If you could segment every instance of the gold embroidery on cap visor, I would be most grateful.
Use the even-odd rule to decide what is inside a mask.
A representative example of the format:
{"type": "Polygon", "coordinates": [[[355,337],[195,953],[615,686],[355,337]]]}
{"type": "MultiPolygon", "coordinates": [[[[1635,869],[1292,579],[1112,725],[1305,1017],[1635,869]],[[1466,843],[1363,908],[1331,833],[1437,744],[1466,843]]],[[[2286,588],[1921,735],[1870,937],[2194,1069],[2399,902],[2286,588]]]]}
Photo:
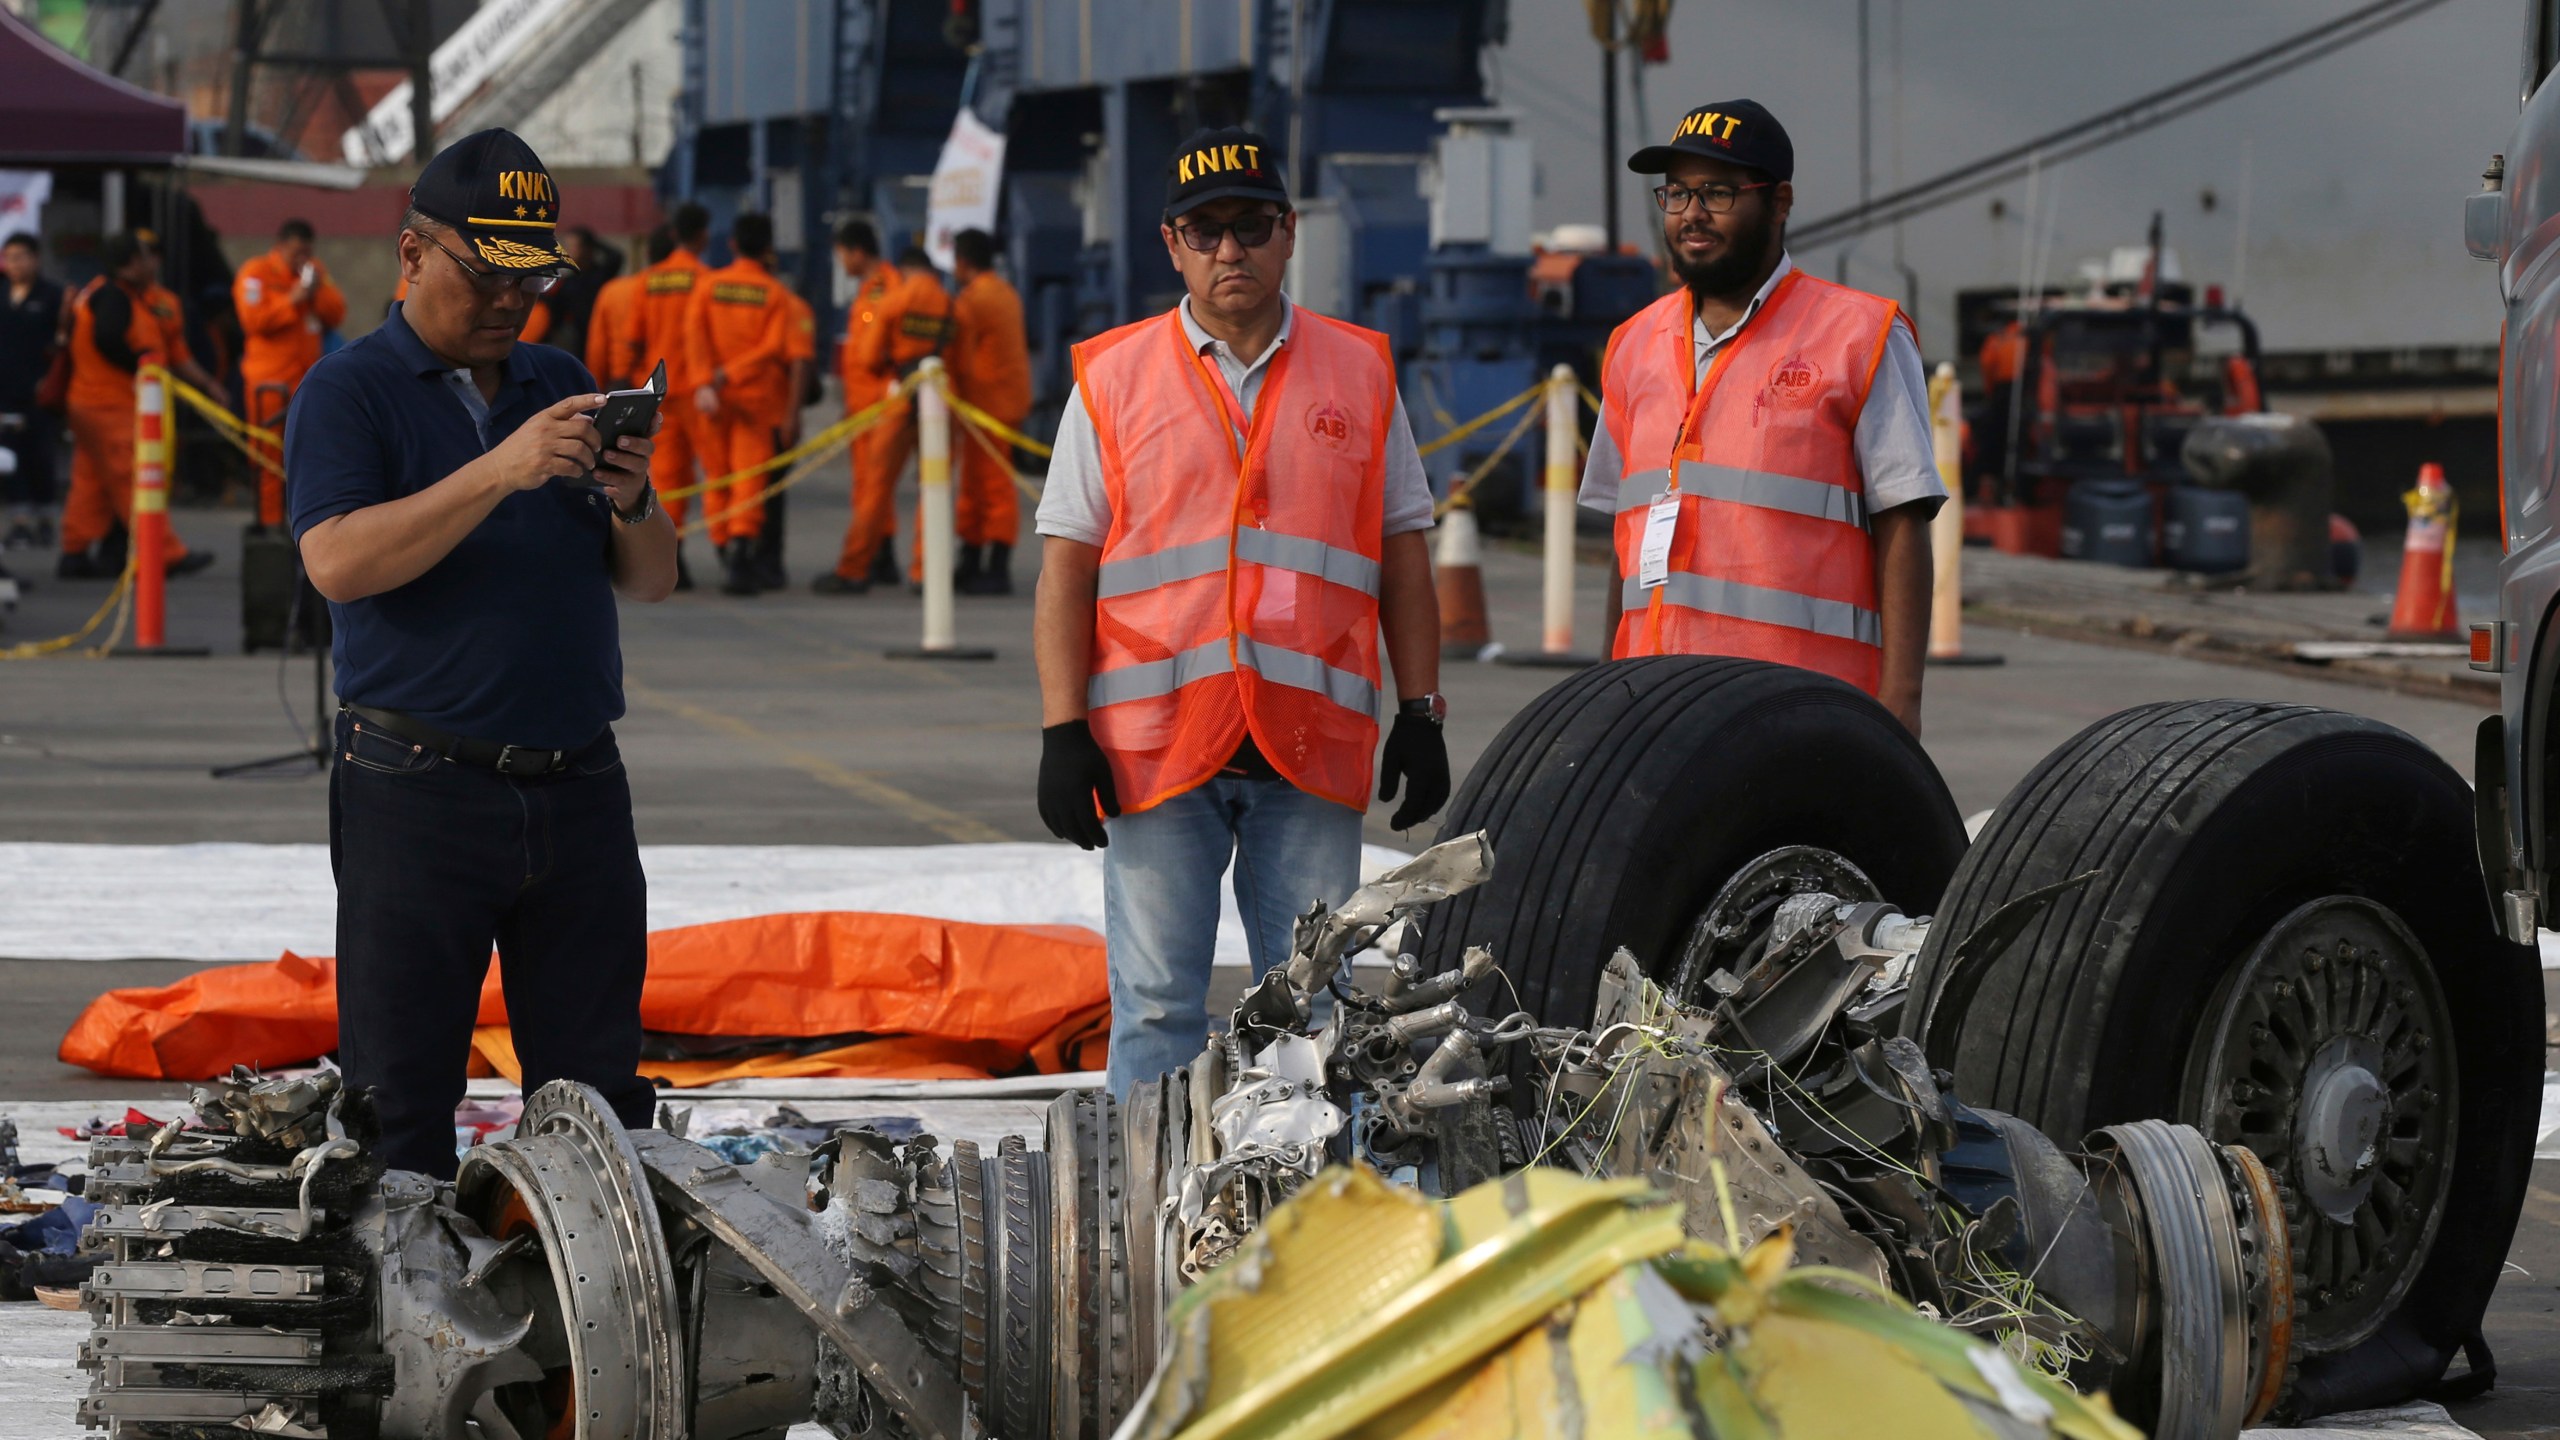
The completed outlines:
{"type": "Polygon", "coordinates": [[[571,269],[575,266],[563,253],[553,248],[530,246],[506,239],[474,235],[469,237],[474,248],[485,261],[502,268],[520,270],[549,269],[571,269]]]}

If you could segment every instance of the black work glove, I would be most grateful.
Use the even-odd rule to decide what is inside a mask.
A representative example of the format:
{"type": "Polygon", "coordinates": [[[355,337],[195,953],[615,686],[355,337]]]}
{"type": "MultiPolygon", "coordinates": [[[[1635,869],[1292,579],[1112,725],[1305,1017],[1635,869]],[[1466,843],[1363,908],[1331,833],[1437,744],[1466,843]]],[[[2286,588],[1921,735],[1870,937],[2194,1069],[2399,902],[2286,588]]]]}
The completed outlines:
{"type": "Polygon", "coordinates": [[[1379,801],[1394,799],[1400,778],[1404,781],[1405,799],[1390,821],[1391,827],[1402,831],[1429,819],[1447,803],[1452,787],[1442,725],[1424,716],[1398,714],[1388,736],[1380,762],[1379,801]]]}
{"type": "MultiPolygon", "coordinates": [[[[1108,847],[1107,835],[1100,815],[1119,816],[1120,809],[1109,761],[1083,719],[1045,727],[1038,783],[1038,801],[1041,818],[1054,835],[1087,850],[1108,847]]],[[[1444,762],[1442,785],[1446,790],[1444,762]]]]}

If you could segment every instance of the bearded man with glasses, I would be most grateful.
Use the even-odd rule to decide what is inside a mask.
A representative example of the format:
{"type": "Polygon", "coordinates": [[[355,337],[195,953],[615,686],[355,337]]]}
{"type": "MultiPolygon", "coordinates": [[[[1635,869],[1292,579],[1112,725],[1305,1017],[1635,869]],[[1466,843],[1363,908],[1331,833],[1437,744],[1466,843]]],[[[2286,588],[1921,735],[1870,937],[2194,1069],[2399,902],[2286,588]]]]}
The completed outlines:
{"type": "Polygon", "coordinates": [[[1404,790],[1392,827],[1419,825],[1447,801],[1450,785],[1437,683],[1438,616],[1427,539],[1433,507],[1384,336],[1294,307],[1279,286],[1294,244],[1295,218],[1269,142],[1249,130],[1209,130],[1178,146],[1170,168],[1161,237],[1188,293],[1174,311],[1103,334],[1074,348],[1076,387],[1066,403],[1036,527],[1045,539],[1034,626],[1044,721],[1039,808],[1051,831],[1088,849],[1105,845],[1105,926],[1113,1012],[1108,1083],[1117,1095],[1188,1063],[1202,1048],[1222,875],[1230,870],[1256,979],[1289,954],[1293,920],[1315,902],[1341,903],[1358,884],[1362,822],[1374,773],[1382,802],[1404,790]],[[1380,761],[1381,634],[1400,703],[1380,761]]]}
{"type": "Polygon", "coordinates": [[[1922,365],[1910,322],[1894,302],[1806,275],[1786,255],[1783,231],[1793,203],[1791,140],[1764,106],[1744,99],[1691,110],[1668,143],[1637,151],[1627,168],[1665,178],[1655,192],[1671,267],[1681,286],[1619,327],[1603,356],[1602,412],[1592,437],[1579,503],[1615,515],[1620,591],[1614,656],[1693,653],[1764,659],[1834,675],[1876,696],[1916,737],[1933,575],[1927,525],[1946,495],[1935,468],[1922,365]]]}
{"type": "Polygon", "coordinates": [[[655,603],[676,583],[676,534],[649,486],[651,441],[627,436],[606,448],[589,416],[605,399],[579,361],[561,349],[518,343],[533,302],[572,267],[556,242],[561,199],[540,159],[513,133],[489,129],[454,143],[420,172],[397,241],[406,294],[378,329],[314,364],[292,403],[284,442],[289,516],[310,581],[331,605],[339,697],[330,791],[331,849],[338,894],[336,977],[342,1066],[350,1087],[372,1087],[389,1165],[447,1179],[456,1171],[451,1115],[462,1096],[482,983],[495,945],[524,1089],[565,1077],[597,1086],[629,1127],[650,1123],[652,1089],[636,1075],[646,943],[645,892],[625,775],[610,724],[624,712],[615,597],[655,603]]]}

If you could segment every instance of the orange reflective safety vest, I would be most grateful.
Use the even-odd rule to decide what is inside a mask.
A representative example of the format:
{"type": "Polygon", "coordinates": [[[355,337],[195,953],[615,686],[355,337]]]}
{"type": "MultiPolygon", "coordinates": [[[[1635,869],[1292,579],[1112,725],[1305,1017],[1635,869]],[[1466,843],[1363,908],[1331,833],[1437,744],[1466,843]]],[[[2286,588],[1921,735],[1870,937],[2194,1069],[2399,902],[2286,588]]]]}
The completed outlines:
{"type": "Polygon", "coordinates": [[[1144,810],[1213,778],[1249,736],[1279,774],[1306,793],[1365,810],[1378,734],[1385,446],[1397,394],[1386,337],[1300,309],[1264,380],[1249,424],[1216,364],[1192,350],[1177,311],[1111,331],[1074,347],[1076,380],[1095,427],[1112,518],[1100,555],[1097,621],[1088,694],[1090,728],[1112,762],[1116,790],[1128,814],[1144,810]]]}
{"type": "Polygon", "coordinates": [[[128,302],[129,317],[122,337],[109,337],[102,348],[95,302],[114,283],[100,276],[82,289],[75,300],[67,403],[72,409],[130,411],[136,403],[138,372],[109,353],[119,349],[139,362],[172,365],[192,358],[185,339],[181,306],[175,294],[154,283],[139,294],[127,287],[116,286],[128,302]]]}
{"type": "Polygon", "coordinates": [[[1613,655],[1708,654],[1767,660],[1833,675],[1874,693],[1880,685],[1882,651],[1874,551],[1854,445],[1857,424],[1899,308],[1887,300],[1796,272],[1789,273],[1699,379],[1695,363],[1693,303],[1685,289],[1663,297],[1618,328],[1603,361],[1603,420],[1622,460],[1614,540],[1624,589],[1613,655]],[[1663,584],[1643,585],[1642,550],[1657,504],[1673,494],[1678,502],[1663,584]]]}

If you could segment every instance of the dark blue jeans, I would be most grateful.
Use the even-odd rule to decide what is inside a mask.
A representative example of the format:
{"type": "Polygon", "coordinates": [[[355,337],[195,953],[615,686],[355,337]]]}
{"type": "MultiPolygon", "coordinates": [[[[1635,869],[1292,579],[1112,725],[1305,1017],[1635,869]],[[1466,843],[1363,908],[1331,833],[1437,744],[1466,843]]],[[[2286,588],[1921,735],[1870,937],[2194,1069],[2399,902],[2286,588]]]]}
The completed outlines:
{"type": "Polygon", "coordinates": [[[411,746],[341,713],[331,783],[331,855],[338,890],[337,971],[341,1062],[349,1087],[372,1087],[383,1128],[381,1152],[392,1167],[450,1179],[457,1167],[452,1114],[465,1093],[466,1064],[478,1001],[493,945],[500,955],[507,1008],[526,1093],[555,1078],[596,1086],[627,1127],[651,1123],[653,1088],[636,1074],[641,1040],[639,1001],[646,968],[645,892],[625,772],[609,729],[549,776],[507,777],[411,746]]]}

